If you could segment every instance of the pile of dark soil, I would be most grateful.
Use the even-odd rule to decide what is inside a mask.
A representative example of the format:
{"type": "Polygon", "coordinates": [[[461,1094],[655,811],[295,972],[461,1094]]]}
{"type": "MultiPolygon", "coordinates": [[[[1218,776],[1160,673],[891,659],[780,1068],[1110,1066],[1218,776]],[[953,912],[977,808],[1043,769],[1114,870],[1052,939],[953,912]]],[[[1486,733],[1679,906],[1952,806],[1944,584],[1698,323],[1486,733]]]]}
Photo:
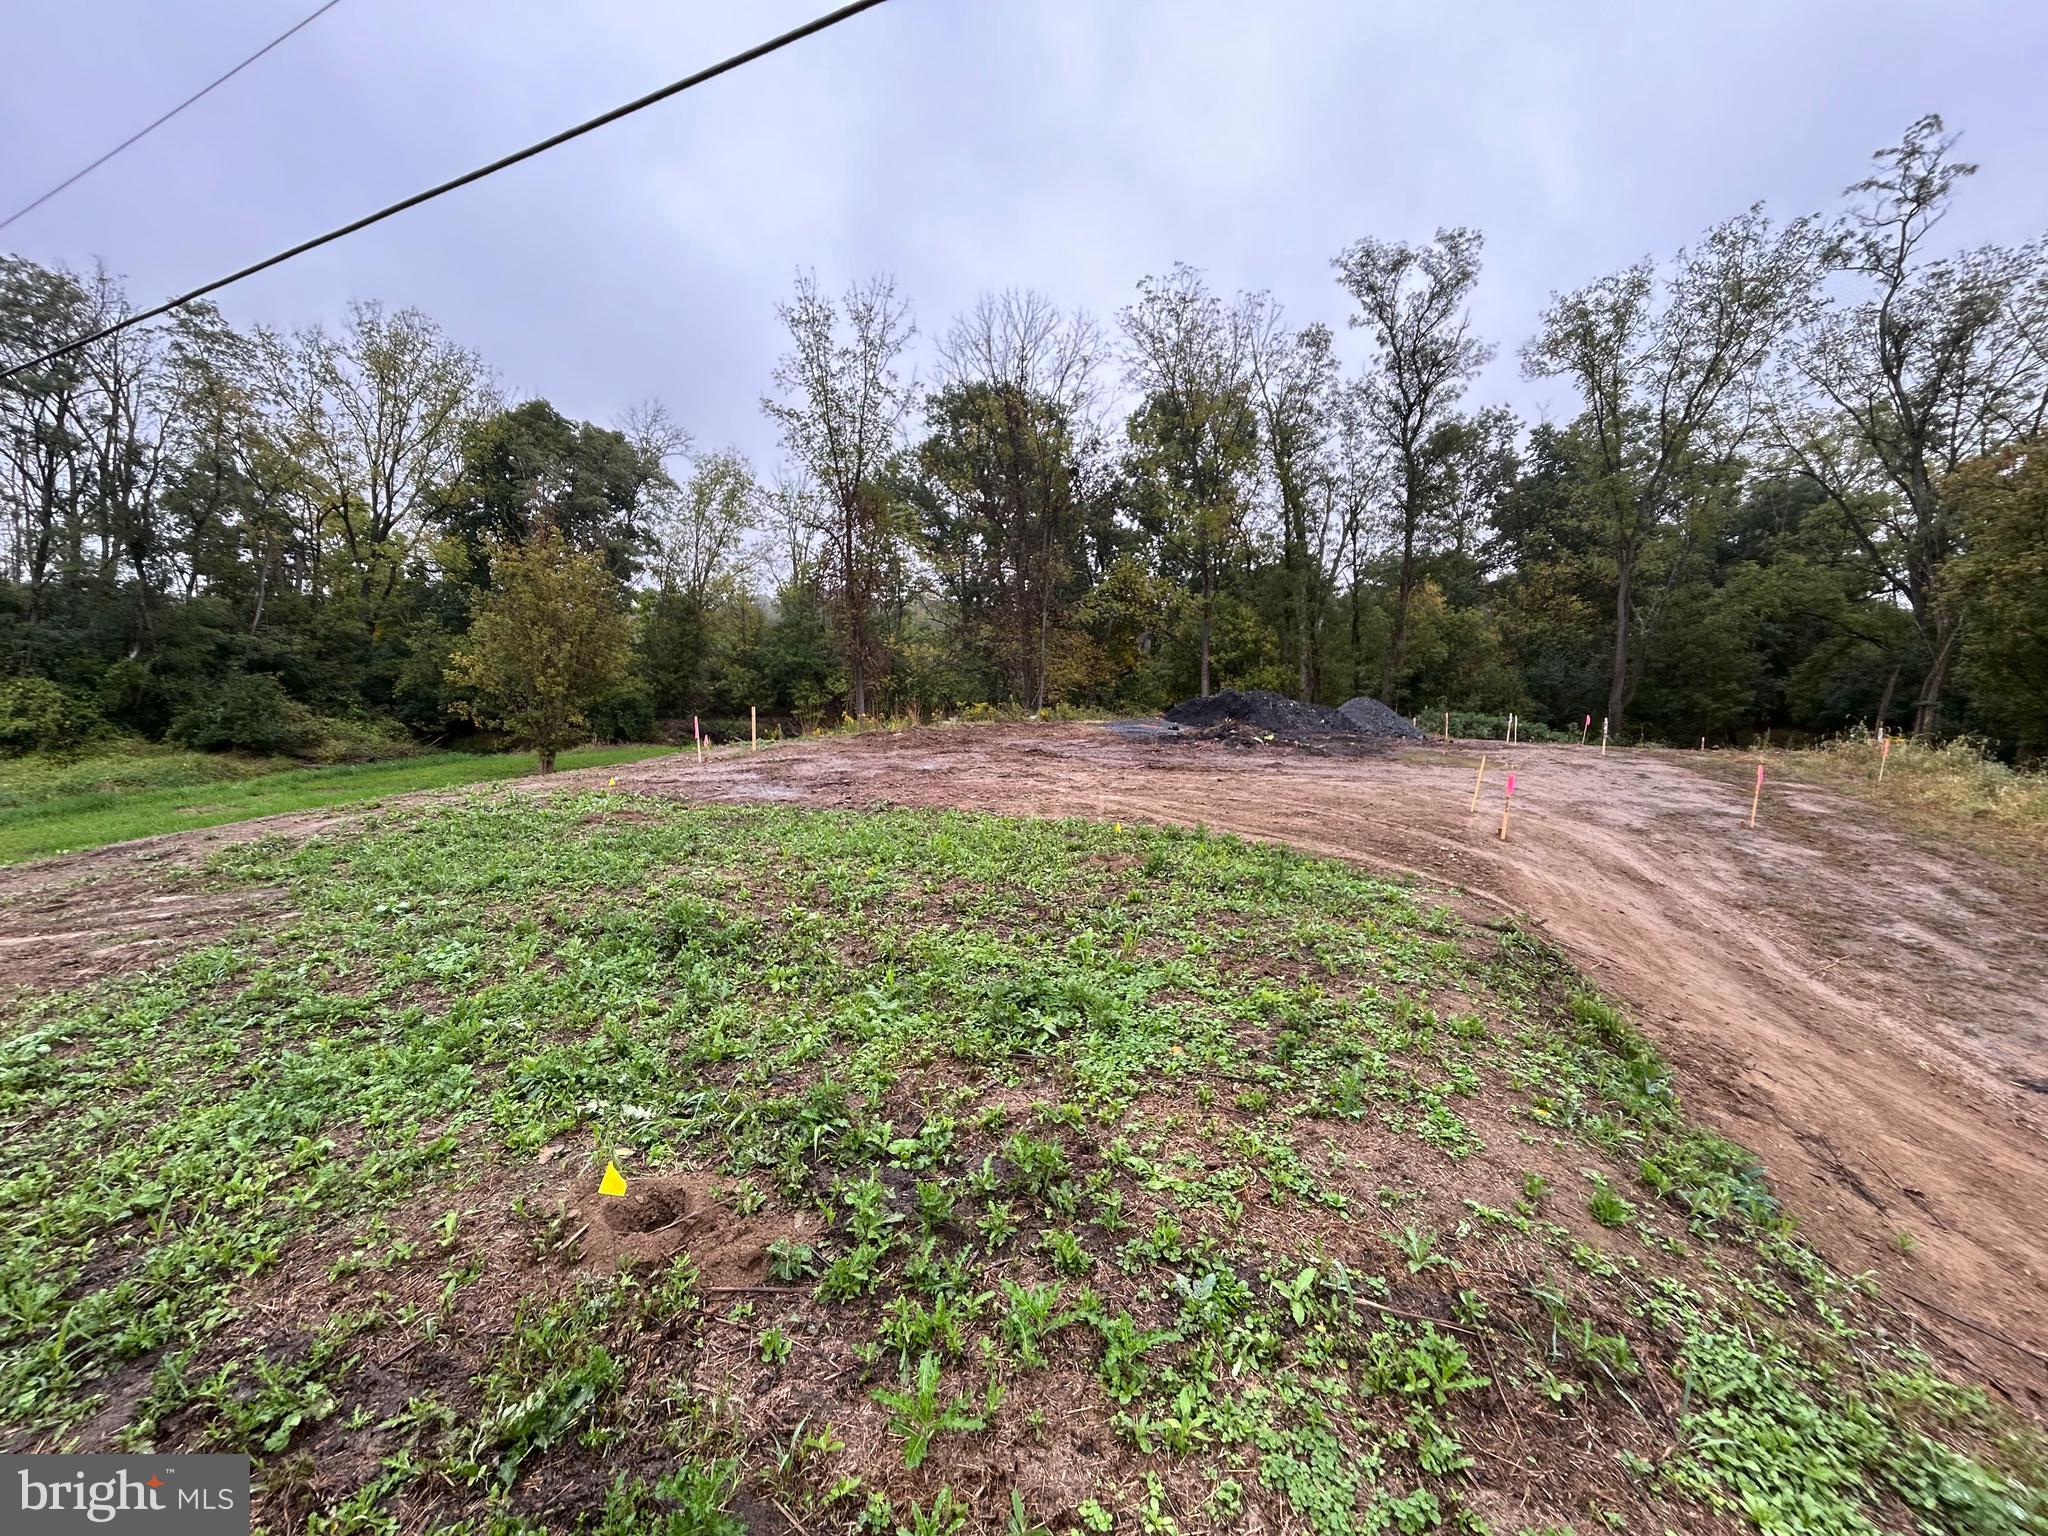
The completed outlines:
{"type": "Polygon", "coordinates": [[[1270,690],[1225,690],[1207,696],[1188,699],[1165,712],[1166,720],[1185,729],[1198,730],[1232,724],[1287,740],[1350,734],[1352,730],[1334,709],[1298,701],[1270,690]]]}
{"type": "Polygon", "coordinates": [[[1299,701],[1270,690],[1224,690],[1208,696],[1188,699],[1165,712],[1165,719],[1190,738],[1223,740],[1235,745],[1252,745],[1267,741],[1319,747],[1363,746],[1364,741],[1423,740],[1425,735],[1389,707],[1369,697],[1356,697],[1337,709],[1299,701]]]}
{"type": "Polygon", "coordinates": [[[1357,696],[1338,706],[1335,712],[1348,728],[1362,734],[1388,740],[1425,740],[1425,734],[1408,719],[1376,699],[1366,696],[1357,696]]]}

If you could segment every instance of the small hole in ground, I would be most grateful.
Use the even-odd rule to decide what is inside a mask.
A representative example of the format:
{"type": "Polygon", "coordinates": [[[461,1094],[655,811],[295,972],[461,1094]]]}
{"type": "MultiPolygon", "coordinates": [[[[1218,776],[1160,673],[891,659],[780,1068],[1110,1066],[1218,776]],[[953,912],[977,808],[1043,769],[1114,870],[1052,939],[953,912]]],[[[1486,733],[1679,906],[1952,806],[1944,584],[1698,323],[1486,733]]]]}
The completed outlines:
{"type": "Polygon", "coordinates": [[[621,1234],[651,1232],[669,1225],[687,1214],[687,1201],[683,1189],[649,1184],[630,1189],[625,1196],[606,1200],[603,1211],[604,1224],[612,1231],[621,1234]]]}

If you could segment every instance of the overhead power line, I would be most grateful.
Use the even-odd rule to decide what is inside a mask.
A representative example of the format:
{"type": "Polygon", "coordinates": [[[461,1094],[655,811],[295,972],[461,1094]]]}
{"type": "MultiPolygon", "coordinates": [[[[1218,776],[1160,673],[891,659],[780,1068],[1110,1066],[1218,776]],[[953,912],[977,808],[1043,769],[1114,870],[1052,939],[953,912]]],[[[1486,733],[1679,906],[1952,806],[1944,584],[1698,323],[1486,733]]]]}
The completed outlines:
{"type": "Polygon", "coordinates": [[[327,0],[322,5],[196,92],[66,179],[42,194],[0,222],[0,231],[40,206],[133,145],[260,59],[339,3],[339,0],[327,0]]]}
{"type": "Polygon", "coordinates": [[[856,0],[699,71],[524,148],[339,227],[52,350],[0,373],[0,383],[141,323],[161,316],[228,286],[505,169],[777,51],[882,4],[885,0],[856,0]]]}

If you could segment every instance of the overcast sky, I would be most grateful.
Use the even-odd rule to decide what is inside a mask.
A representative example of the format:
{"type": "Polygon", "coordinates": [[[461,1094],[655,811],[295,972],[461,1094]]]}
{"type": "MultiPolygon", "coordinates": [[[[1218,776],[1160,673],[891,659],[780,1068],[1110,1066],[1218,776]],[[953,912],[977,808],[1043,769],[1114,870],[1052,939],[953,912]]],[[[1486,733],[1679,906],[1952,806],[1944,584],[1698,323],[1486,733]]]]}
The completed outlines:
{"type": "MultiPolygon", "coordinates": [[[[1956,240],[2022,240],[2048,227],[2048,3],[1980,0],[1516,0],[1370,4],[1352,0],[894,0],[875,11],[599,133],[232,289],[220,301],[237,324],[335,322],[352,296],[420,307],[489,361],[505,389],[602,422],[655,395],[709,446],[730,442],[772,462],[775,441],[757,406],[782,342],[772,308],[802,264],[829,286],[888,270],[913,302],[924,374],[932,337],[981,290],[1028,285],[1110,322],[1140,276],[1189,260],[1220,290],[1271,288],[1296,321],[1347,319],[1328,259],[1358,235],[1421,240],[1442,224],[1477,225],[1488,242],[1474,318],[1501,353],[1475,396],[1562,418],[1573,406],[1561,384],[1521,382],[1513,357],[1550,292],[1675,246],[1758,198],[1783,217],[1826,207],[1917,114],[1940,110],[1982,167],[1946,232],[1956,240]]],[[[151,303],[665,83],[826,8],[826,1],[342,0],[336,8],[148,139],[0,235],[0,243],[45,263],[105,263],[151,303]]],[[[0,200],[10,212],[311,10],[313,0],[9,0],[10,68],[0,102],[0,200]]]]}

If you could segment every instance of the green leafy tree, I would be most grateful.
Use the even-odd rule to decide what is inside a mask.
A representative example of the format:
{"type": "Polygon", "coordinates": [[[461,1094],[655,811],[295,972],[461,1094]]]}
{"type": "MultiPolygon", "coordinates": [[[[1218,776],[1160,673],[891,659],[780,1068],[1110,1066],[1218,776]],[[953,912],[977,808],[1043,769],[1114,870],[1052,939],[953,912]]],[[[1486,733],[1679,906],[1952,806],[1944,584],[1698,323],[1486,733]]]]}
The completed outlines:
{"type": "Polygon", "coordinates": [[[1344,460],[1341,450],[1342,393],[1329,327],[1316,323],[1294,330],[1283,323],[1281,306],[1266,293],[1254,293],[1240,299],[1264,468],[1280,516],[1282,568],[1278,607],[1284,617],[1280,635],[1294,690],[1305,699],[1322,693],[1322,626],[1333,587],[1329,566],[1343,546],[1344,460]]]}
{"type": "Polygon", "coordinates": [[[1088,574],[1083,524],[1086,487],[1084,413],[1092,398],[1102,339],[1084,315],[1064,316],[1040,294],[1016,291],[984,296],[951,326],[941,343],[946,383],[927,400],[927,434],[911,457],[901,494],[913,510],[919,538],[950,609],[954,638],[968,665],[954,670],[963,678],[982,673],[986,690],[1002,689],[1033,710],[1045,707],[1057,628],[1088,574]]]}
{"type": "Polygon", "coordinates": [[[570,550],[550,525],[541,525],[524,545],[500,544],[491,551],[496,590],[479,595],[469,634],[448,660],[448,681],[461,693],[463,713],[480,725],[503,729],[537,752],[541,773],[552,773],[558,753],[587,735],[592,709],[625,680],[630,660],[630,626],[615,582],[598,556],[570,550]]]}
{"type": "Polygon", "coordinates": [[[1795,323],[1812,289],[1819,233],[1808,219],[1779,228],[1754,208],[1715,227],[1661,271],[1648,259],[1553,300],[1522,356],[1528,377],[1565,377],[1579,391],[1584,407],[1571,438],[1581,453],[1573,496],[1579,511],[1600,527],[1611,564],[1612,636],[1605,713],[1618,731],[1639,685],[1670,596],[1690,569],[1691,547],[1703,530],[1701,514],[1738,486],[1748,395],[1772,349],[1795,323]]]}
{"type": "Polygon", "coordinates": [[[650,496],[652,586],[643,597],[639,665],[656,712],[673,716],[711,708],[715,695],[723,705],[745,702],[713,678],[713,661],[721,649],[722,629],[747,626],[756,616],[753,594],[746,588],[746,539],[762,520],[763,494],[749,462],[742,454],[729,450],[700,454],[680,480],[665,480],[650,496]]]}
{"type": "Polygon", "coordinates": [[[1193,590],[1196,600],[1199,692],[1212,692],[1212,654],[1219,597],[1242,565],[1248,541],[1247,519],[1258,444],[1258,425],[1251,398],[1244,319],[1208,290],[1201,271],[1181,262],[1167,276],[1142,279],[1137,302],[1120,311],[1126,378],[1142,399],[1126,426],[1131,448],[1129,468],[1140,524],[1156,541],[1161,569],[1193,590]]]}
{"type": "Polygon", "coordinates": [[[2048,428],[2048,245],[1997,246],[1945,254],[1929,242],[1960,186],[1978,167],[1952,159],[1954,141],[1938,115],[1914,122],[1899,145],[1877,152],[1875,174],[1845,190],[1858,203],[1835,231],[1828,259],[1833,291],[1800,333],[1770,414],[1779,446],[1792,466],[1822,489],[1877,585],[1911,612],[1921,676],[1912,729],[1923,738],[1935,732],[1967,608],[1943,591],[1949,564],[1962,552],[1962,529],[1942,485],[1964,462],[2048,428]]]}
{"type": "Polygon", "coordinates": [[[1398,558],[1391,628],[1381,667],[1380,696],[1396,703],[1408,634],[1410,604],[1454,481],[1453,465],[1467,453],[1473,434],[1462,428],[1455,409],[1473,375],[1493,356],[1493,349],[1472,335],[1467,304],[1478,277],[1482,237],[1471,229],[1442,229],[1426,247],[1369,238],[1354,243],[1335,259],[1339,280],[1359,308],[1350,323],[1370,336],[1375,352],[1359,393],[1360,414],[1376,449],[1391,465],[1395,492],[1391,520],[1398,558]]]}
{"type": "Polygon", "coordinates": [[[2037,439],[1963,465],[1941,488],[1954,510],[1969,551],[1956,563],[1951,598],[1971,615],[1964,654],[1977,714],[2028,759],[2048,755],[2048,439],[2037,439]]]}
{"type": "Polygon", "coordinates": [[[820,290],[813,274],[799,273],[794,301],[777,309],[792,344],[774,372],[781,399],[763,399],[763,411],[779,425],[787,451],[816,484],[818,495],[805,503],[817,513],[815,576],[836,622],[854,716],[867,714],[871,689],[886,675],[888,659],[883,616],[899,536],[883,481],[915,392],[899,372],[903,353],[914,333],[907,306],[885,276],[851,287],[837,305],[820,290]]]}
{"type": "Polygon", "coordinates": [[[481,558],[489,543],[525,542],[539,519],[550,521],[570,548],[599,555],[617,580],[631,580],[651,543],[647,522],[650,493],[667,478],[659,460],[621,431],[567,419],[545,400],[533,400],[479,419],[463,433],[461,466],[435,494],[432,517],[465,542],[479,575],[487,563],[481,558]]]}

